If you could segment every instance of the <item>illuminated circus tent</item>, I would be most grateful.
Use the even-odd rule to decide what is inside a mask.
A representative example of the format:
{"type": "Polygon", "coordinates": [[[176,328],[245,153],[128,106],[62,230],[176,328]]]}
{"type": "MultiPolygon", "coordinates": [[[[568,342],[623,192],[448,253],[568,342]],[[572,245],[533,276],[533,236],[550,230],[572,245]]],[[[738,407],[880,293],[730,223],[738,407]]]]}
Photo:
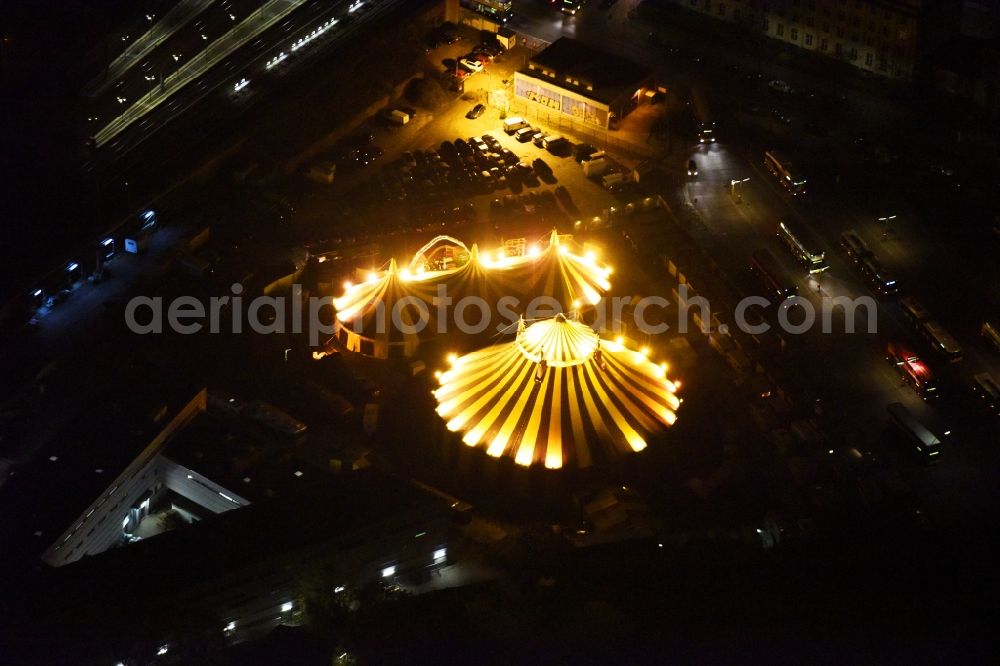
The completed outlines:
{"type": "MultiPolygon", "coordinates": [[[[536,296],[551,296],[559,305],[556,310],[576,309],[587,304],[596,304],[610,288],[611,268],[601,264],[592,251],[577,253],[572,243],[553,231],[544,247],[539,244],[512,244],[492,252],[480,252],[476,244],[470,249],[456,239],[441,235],[420,248],[406,267],[402,268],[392,259],[385,270],[371,272],[362,283],[346,283],[343,295],[335,300],[335,334],[345,349],[380,358],[412,356],[421,342],[442,329],[453,330],[449,321],[440,326],[437,317],[443,312],[433,301],[442,286],[453,304],[469,296],[482,297],[494,325],[504,323],[496,309],[500,297],[513,296],[523,310],[536,296]],[[397,326],[393,319],[394,308],[398,311],[397,320],[406,326],[397,326]],[[418,325],[422,318],[427,320],[423,326],[418,325]]],[[[474,324],[480,315],[469,315],[474,324]]],[[[445,310],[446,317],[455,311],[445,310]]]]}
{"type": "Polygon", "coordinates": [[[435,289],[429,280],[413,278],[408,269],[404,272],[398,269],[396,262],[392,258],[387,269],[380,274],[373,272],[362,284],[345,284],[345,294],[333,302],[336,309],[334,333],[346,349],[381,358],[409,356],[419,347],[420,335],[429,336],[437,328],[425,325],[420,332],[415,332],[423,314],[421,307],[429,309],[435,289]],[[396,324],[392,321],[394,310],[398,319],[396,324]]]}
{"type": "Polygon", "coordinates": [[[519,255],[509,256],[503,249],[497,252],[494,259],[487,255],[483,258],[491,279],[502,283],[509,288],[507,293],[514,293],[525,298],[543,295],[556,299],[565,311],[587,304],[595,305],[610,288],[609,276],[611,272],[610,267],[600,264],[592,250],[579,254],[575,252],[573,247],[553,231],[544,250],[536,244],[528,245],[519,255]]]}
{"type": "Polygon", "coordinates": [[[512,457],[520,465],[544,464],[548,469],[572,465],[583,467],[646,448],[648,438],[661,433],[674,422],[680,401],[675,394],[678,385],[666,378],[666,364],[656,365],[643,354],[626,348],[618,341],[601,340],[590,327],[559,315],[521,328],[514,342],[492,346],[454,359],[452,368],[440,376],[441,385],[435,392],[440,416],[445,419],[449,430],[461,432],[466,445],[484,447],[488,455],[512,457]]]}

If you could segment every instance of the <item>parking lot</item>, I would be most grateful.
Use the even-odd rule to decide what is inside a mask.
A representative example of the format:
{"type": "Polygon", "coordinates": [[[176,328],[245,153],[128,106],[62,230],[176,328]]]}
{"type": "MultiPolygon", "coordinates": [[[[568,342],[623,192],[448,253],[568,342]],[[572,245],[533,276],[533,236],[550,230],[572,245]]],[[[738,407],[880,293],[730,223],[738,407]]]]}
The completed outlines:
{"type": "MultiPolygon", "coordinates": [[[[592,221],[594,217],[605,217],[609,208],[623,203],[597,180],[588,178],[574,155],[576,144],[566,143],[558,155],[530,141],[523,143],[503,131],[500,110],[488,107],[478,119],[465,118],[477,102],[474,94],[467,93],[434,112],[417,109],[417,115],[403,127],[389,127],[379,122],[361,133],[383,152],[372,163],[354,168],[355,172],[330,185],[307,183],[301,188],[298,223],[309,237],[334,238],[346,234],[437,230],[476,223],[472,236],[501,236],[515,234],[541,234],[554,226],[569,232],[577,220],[592,221]],[[347,229],[330,213],[347,205],[351,208],[347,229]],[[350,193],[361,189],[375,193],[373,198],[363,202],[350,193]]],[[[551,131],[543,126],[537,126],[542,135],[551,131]]]]}

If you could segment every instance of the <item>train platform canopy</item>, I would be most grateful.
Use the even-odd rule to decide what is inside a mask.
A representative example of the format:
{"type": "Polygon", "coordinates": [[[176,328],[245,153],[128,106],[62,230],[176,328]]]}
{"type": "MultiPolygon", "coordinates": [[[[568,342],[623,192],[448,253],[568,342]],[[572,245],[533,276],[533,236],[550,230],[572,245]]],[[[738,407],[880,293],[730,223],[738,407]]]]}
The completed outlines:
{"type": "Polygon", "coordinates": [[[675,422],[680,400],[676,395],[678,384],[666,378],[667,365],[654,363],[645,354],[626,348],[621,341],[602,340],[589,326],[562,315],[528,324],[521,322],[515,341],[485,348],[454,359],[452,367],[440,376],[440,386],[435,392],[438,412],[451,432],[462,432],[465,445],[484,447],[488,456],[507,457],[524,466],[540,464],[552,470],[570,465],[581,468],[645,449],[649,439],[661,434],[675,422]]]}

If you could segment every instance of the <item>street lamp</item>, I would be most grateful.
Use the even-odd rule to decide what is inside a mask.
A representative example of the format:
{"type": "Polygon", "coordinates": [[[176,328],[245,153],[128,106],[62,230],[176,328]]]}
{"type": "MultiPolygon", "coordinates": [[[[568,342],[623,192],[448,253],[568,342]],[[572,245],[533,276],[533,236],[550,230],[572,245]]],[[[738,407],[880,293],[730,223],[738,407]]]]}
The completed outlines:
{"type": "Polygon", "coordinates": [[[896,219],[897,215],[891,215],[877,218],[878,223],[885,225],[882,231],[882,240],[884,241],[888,240],[889,234],[891,229],[890,224],[892,221],[896,219]]]}
{"type": "Polygon", "coordinates": [[[179,54],[172,54],[171,56],[175,62],[178,62],[181,57],[181,55],[179,54]]]}
{"type": "Polygon", "coordinates": [[[738,179],[731,179],[730,183],[731,189],[731,196],[736,199],[737,202],[742,202],[742,185],[750,180],[749,176],[748,178],[738,179]]]}

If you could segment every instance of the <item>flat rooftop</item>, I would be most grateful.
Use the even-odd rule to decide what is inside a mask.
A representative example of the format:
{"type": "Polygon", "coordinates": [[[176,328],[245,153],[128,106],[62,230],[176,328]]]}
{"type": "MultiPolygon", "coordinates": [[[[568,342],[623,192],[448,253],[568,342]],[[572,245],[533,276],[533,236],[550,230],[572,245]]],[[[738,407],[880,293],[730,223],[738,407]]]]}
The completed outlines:
{"type": "Polygon", "coordinates": [[[197,392],[198,387],[183,380],[159,375],[147,375],[143,381],[124,380],[117,393],[95,396],[86,409],[57,432],[46,448],[50,457],[42,457],[18,468],[0,489],[0,543],[4,544],[0,558],[5,573],[16,576],[18,571],[37,565],[37,558],[114,480],[149,444],[171,419],[197,392]]]}
{"type": "Polygon", "coordinates": [[[561,37],[529,60],[537,69],[522,69],[521,73],[540,79],[550,79],[558,86],[575,91],[584,96],[607,103],[614,101],[624,92],[633,92],[640,84],[651,76],[653,70],[643,65],[571,38],[561,37]],[[555,71],[556,77],[545,77],[537,68],[555,71]],[[567,76],[581,83],[577,85],[566,81],[567,76]]]}

